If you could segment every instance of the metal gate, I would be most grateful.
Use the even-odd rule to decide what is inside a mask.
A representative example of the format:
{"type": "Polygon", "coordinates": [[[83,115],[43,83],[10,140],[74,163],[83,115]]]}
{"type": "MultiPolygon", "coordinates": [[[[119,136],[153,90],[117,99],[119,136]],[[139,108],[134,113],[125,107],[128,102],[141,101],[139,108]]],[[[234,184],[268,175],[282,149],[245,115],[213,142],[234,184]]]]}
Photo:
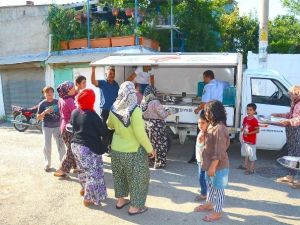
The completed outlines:
{"type": "Polygon", "coordinates": [[[31,107],[38,104],[40,102],[42,94],[41,91],[45,84],[45,74],[44,69],[38,68],[25,68],[23,69],[10,69],[1,71],[2,85],[5,112],[6,116],[11,114],[11,105],[16,105],[24,107],[31,107]]]}

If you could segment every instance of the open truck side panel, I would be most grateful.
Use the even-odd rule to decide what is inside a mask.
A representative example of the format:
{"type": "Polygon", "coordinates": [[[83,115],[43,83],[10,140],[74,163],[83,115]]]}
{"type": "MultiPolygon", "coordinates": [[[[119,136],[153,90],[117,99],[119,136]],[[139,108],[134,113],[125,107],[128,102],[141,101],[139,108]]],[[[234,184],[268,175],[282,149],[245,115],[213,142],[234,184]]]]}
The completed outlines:
{"type": "MultiPolygon", "coordinates": [[[[155,78],[155,87],[158,89],[163,105],[168,108],[173,112],[166,120],[168,126],[174,133],[179,134],[180,143],[184,143],[186,135],[196,135],[198,115],[194,114],[194,110],[198,105],[201,100],[201,96],[197,96],[198,81],[202,81],[202,75],[204,71],[210,69],[215,73],[216,79],[229,82],[230,85],[235,87],[235,105],[225,105],[227,116],[227,124],[231,137],[234,138],[240,130],[242,119],[246,114],[246,107],[248,103],[253,102],[258,105],[258,114],[267,116],[276,112],[285,112],[289,111],[286,101],[282,107],[279,102],[274,105],[271,101],[264,105],[263,98],[267,99],[267,96],[257,96],[253,95],[255,89],[264,88],[264,84],[257,88],[255,85],[259,79],[268,79],[271,81],[266,81],[275,91],[279,91],[281,96],[290,87],[283,77],[271,71],[257,70],[248,70],[243,74],[242,54],[236,53],[182,53],[178,54],[168,53],[156,53],[154,54],[143,54],[135,55],[131,54],[113,55],[91,63],[91,65],[103,67],[104,66],[115,66],[117,70],[117,80],[120,82],[125,81],[132,72],[134,66],[144,66],[148,65],[152,66],[153,71],[155,78]],[[171,102],[165,101],[166,97],[182,99],[178,102],[171,102]],[[193,98],[192,102],[183,102],[183,93],[189,98],[193,98]]],[[[262,129],[258,136],[257,147],[262,149],[279,150],[285,143],[285,132],[283,127],[269,126],[262,129]]]]}

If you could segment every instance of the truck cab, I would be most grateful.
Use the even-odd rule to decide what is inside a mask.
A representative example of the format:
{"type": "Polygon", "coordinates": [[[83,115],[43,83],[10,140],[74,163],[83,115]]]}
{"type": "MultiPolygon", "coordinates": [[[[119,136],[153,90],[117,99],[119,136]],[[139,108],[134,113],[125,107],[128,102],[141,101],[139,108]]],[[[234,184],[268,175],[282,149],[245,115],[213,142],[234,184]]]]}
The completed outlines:
{"type": "MultiPolygon", "coordinates": [[[[290,99],[288,93],[288,91],[291,85],[284,77],[277,72],[273,70],[263,69],[253,69],[249,70],[245,70],[243,74],[242,94],[241,99],[242,97],[241,117],[246,116],[246,107],[248,103],[255,103],[257,106],[257,117],[269,117],[273,113],[286,113],[290,111],[290,99]]],[[[286,142],[285,128],[280,126],[268,125],[268,126],[260,128],[260,132],[257,137],[257,149],[274,150],[281,150],[286,142]]]]}

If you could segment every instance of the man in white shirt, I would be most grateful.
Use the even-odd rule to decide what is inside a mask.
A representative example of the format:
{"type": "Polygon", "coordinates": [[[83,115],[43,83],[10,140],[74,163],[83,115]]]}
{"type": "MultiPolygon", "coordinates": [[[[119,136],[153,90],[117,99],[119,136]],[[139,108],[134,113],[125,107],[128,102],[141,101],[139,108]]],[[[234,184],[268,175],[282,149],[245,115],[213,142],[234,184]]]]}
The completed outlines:
{"type": "Polygon", "coordinates": [[[144,93],[145,88],[149,85],[154,86],[154,74],[152,70],[151,66],[144,66],[140,67],[140,66],[135,69],[135,71],[128,77],[127,81],[132,81],[140,85],[141,93],[144,93]]]}
{"type": "Polygon", "coordinates": [[[205,84],[201,101],[200,105],[196,108],[194,112],[197,114],[198,114],[200,110],[204,109],[205,104],[210,101],[215,100],[222,102],[223,98],[223,93],[225,88],[229,87],[229,83],[227,82],[216,80],[214,75],[213,71],[209,70],[206,70],[203,74],[203,80],[205,84]]]}
{"type": "MultiPolygon", "coordinates": [[[[203,109],[204,109],[205,104],[213,100],[217,100],[221,102],[223,101],[223,93],[225,88],[229,86],[229,83],[227,82],[216,80],[213,71],[209,70],[205,70],[203,74],[203,81],[205,84],[203,91],[203,96],[202,94],[201,102],[198,107],[194,110],[195,114],[197,114],[203,109]]],[[[193,154],[191,158],[188,162],[188,163],[192,163],[196,162],[195,150],[194,152],[193,150],[193,154]]],[[[199,133],[198,126],[197,128],[197,133],[199,133]]]]}

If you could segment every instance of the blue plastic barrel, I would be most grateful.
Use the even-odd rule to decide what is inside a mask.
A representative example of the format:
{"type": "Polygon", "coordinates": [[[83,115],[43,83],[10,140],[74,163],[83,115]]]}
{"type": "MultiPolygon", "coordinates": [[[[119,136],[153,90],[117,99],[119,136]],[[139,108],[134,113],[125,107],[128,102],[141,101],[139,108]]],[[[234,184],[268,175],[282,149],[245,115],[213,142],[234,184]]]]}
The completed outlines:
{"type": "Polygon", "coordinates": [[[226,88],[225,87],[223,94],[223,104],[227,106],[233,106],[235,105],[236,97],[236,88],[234,86],[230,86],[226,88]]]}
{"type": "Polygon", "coordinates": [[[203,95],[204,84],[205,86],[204,82],[198,82],[197,91],[197,96],[200,97],[203,95]]]}

